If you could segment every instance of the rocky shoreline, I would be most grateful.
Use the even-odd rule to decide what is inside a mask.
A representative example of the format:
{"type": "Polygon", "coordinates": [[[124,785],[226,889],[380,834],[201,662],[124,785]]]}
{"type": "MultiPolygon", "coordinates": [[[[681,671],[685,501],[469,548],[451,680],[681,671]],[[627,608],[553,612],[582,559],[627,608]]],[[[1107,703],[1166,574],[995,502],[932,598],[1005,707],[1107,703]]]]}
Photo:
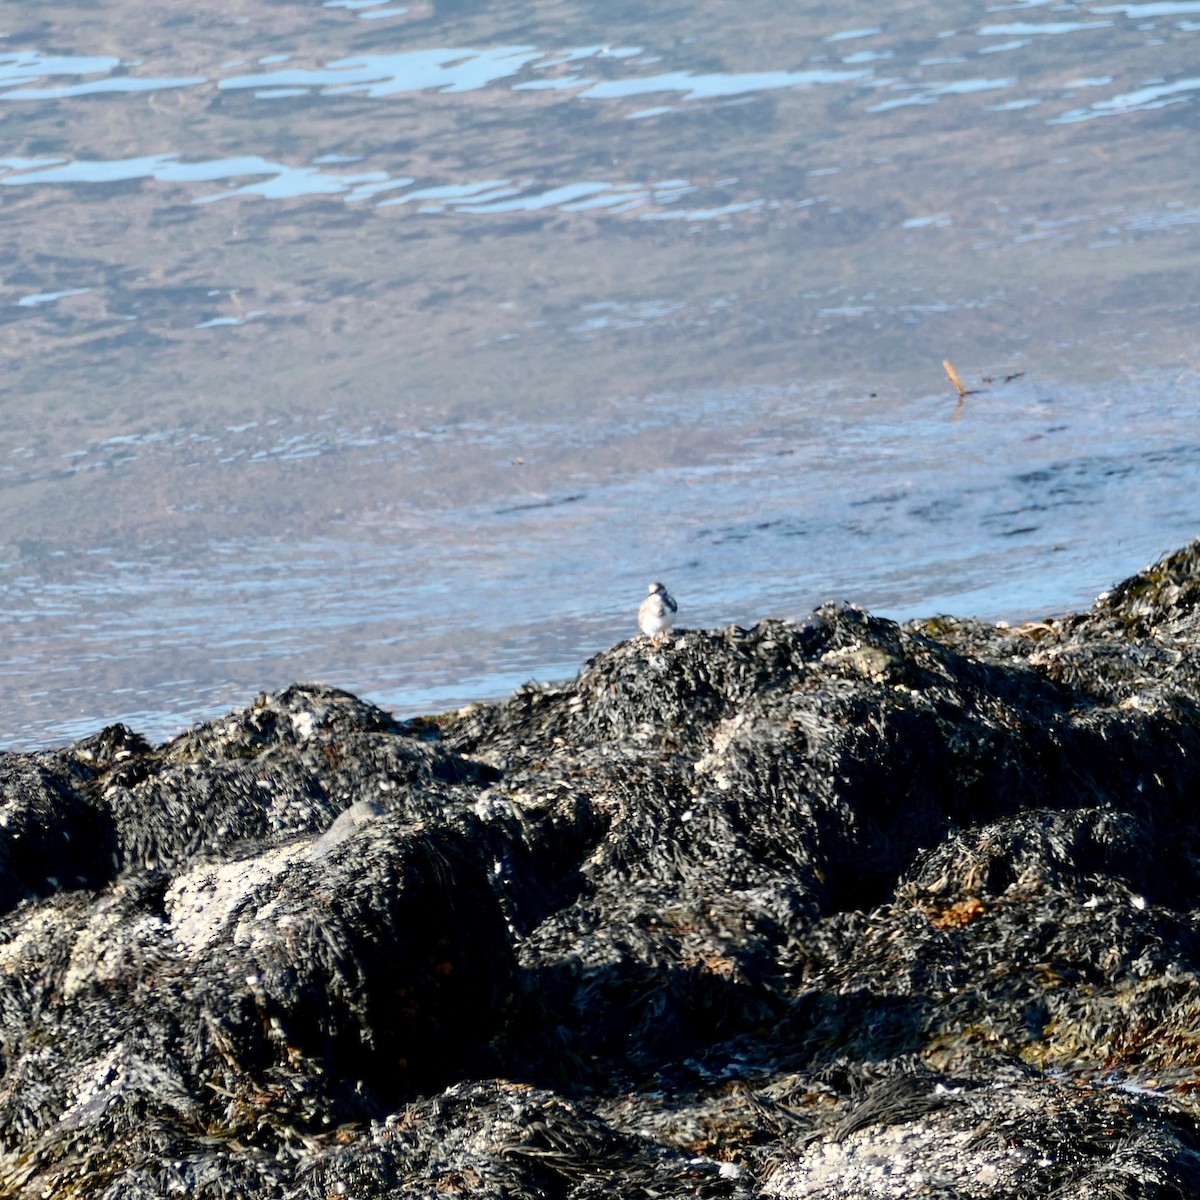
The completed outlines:
{"type": "Polygon", "coordinates": [[[901,627],[850,607],[824,606],[805,623],[680,632],[660,646],[639,637],[596,656],[572,682],[436,718],[402,722],[342,691],[297,684],[156,747],[119,725],[62,750],[0,757],[0,1195],[27,1197],[751,1197],[1171,1197],[1200,1195],[1200,541],[1114,588],[1087,612],[1013,629],[943,617],[901,627]]]}

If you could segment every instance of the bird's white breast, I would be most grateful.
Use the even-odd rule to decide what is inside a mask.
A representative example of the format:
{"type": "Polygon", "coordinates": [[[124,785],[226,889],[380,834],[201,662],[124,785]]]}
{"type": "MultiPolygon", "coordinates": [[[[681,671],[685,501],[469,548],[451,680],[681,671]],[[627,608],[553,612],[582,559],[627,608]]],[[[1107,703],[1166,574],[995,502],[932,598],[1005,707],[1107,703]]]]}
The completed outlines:
{"type": "Polygon", "coordinates": [[[661,596],[657,594],[652,594],[643,601],[639,610],[639,627],[646,636],[654,637],[671,628],[674,622],[675,614],[666,607],[661,596]]]}

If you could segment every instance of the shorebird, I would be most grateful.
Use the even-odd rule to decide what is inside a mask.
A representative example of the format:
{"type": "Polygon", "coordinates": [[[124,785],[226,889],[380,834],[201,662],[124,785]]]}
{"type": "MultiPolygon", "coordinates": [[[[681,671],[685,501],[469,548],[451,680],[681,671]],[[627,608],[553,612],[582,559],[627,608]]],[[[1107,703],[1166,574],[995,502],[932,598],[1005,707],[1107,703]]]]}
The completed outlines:
{"type": "Polygon", "coordinates": [[[655,642],[673,626],[678,606],[662,582],[654,582],[649,585],[647,596],[640,605],[638,616],[640,631],[655,642]]]}

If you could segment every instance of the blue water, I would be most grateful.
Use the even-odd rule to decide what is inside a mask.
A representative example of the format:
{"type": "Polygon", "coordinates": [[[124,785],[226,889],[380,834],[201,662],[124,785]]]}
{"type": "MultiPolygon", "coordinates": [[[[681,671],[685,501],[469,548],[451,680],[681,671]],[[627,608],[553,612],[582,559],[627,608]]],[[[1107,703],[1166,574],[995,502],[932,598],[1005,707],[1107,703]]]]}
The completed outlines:
{"type": "Polygon", "coordinates": [[[0,446],[0,592],[5,602],[0,746],[58,743],[120,718],[158,738],[296,678],[328,680],[407,713],[499,696],[526,679],[569,676],[588,655],[628,634],[647,579],[663,577],[681,602],[681,624],[709,626],[795,615],[833,597],[901,617],[942,610],[1011,619],[1081,606],[1117,579],[1198,533],[1195,332],[1200,166],[1193,144],[1200,3],[968,5],[945,0],[915,9],[696,3],[683,14],[563,3],[246,3],[237,14],[122,1],[47,7],[0,39],[0,198],[11,251],[0,288],[7,416],[0,446]],[[949,359],[973,394],[959,404],[941,362],[949,359]]]}

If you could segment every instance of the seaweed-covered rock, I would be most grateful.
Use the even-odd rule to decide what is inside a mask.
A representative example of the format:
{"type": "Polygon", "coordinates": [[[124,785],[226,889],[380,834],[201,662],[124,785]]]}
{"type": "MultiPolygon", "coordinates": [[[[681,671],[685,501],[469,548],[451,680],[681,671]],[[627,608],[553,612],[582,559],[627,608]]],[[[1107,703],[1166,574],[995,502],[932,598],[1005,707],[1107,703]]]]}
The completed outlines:
{"type": "Polygon", "coordinates": [[[1200,821],[1200,542],[1114,588],[1088,612],[1010,628],[943,616],[901,627],[848,606],[823,606],[805,623],[680,632],[661,645],[638,638],[599,654],[565,685],[524,688],[506,701],[406,723],[338,690],[298,684],[157,747],[119,726],[53,753],[0,757],[0,1196],[608,1196],[1183,1196],[1200,1194],[1200,821]]]}

